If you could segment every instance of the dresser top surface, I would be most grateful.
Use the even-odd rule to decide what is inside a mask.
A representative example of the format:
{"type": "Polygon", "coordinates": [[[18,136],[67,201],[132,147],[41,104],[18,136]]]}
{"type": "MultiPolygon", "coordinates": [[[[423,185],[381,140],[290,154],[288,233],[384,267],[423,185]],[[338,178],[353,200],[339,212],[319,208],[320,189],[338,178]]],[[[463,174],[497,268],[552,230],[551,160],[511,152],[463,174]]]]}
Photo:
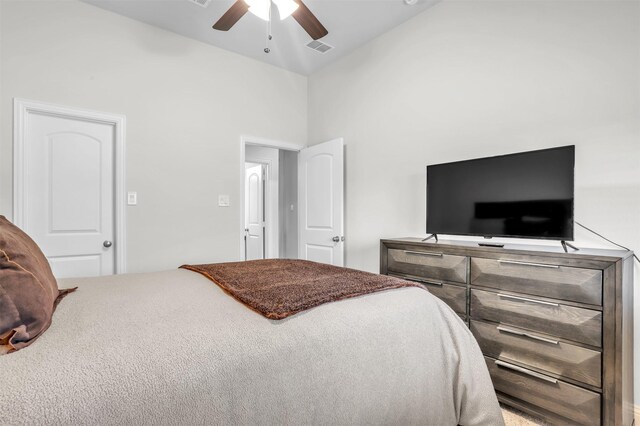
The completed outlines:
{"type": "Polygon", "coordinates": [[[621,250],[586,248],[579,247],[579,252],[569,248],[569,252],[565,253],[558,240],[557,246],[517,244],[511,244],[505,243],[503,247],[497,247],[479,246],[479,242],[475,241],[451,240],[427,241],[422,241],[421,238],[409,237],[404,238],[382,239],[381,242],[410,244],[423,247],[449,249],[462,249],[469,250],[471,254],[480,255],[483,253],[494,253],[499,252],[503,253],[536,255],[560,257],[575,259],[596,258],[600,260],[615,261],[620,259],[624,259],[633,255],[632,251],[621,250]]]}

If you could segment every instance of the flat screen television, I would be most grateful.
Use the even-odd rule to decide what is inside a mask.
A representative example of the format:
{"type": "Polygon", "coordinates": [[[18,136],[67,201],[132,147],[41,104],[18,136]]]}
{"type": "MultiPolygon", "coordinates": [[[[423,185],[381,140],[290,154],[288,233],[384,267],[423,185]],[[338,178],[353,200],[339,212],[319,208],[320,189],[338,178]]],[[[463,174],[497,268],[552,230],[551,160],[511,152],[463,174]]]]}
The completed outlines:
{"type": "Polygon", "coordinates": [[[555,148],[427,166],[427,214],[426,229],[428,234],[439,234],[494,237],[532,238],[573,241],[574,179],[575,145],[555,148]]]}

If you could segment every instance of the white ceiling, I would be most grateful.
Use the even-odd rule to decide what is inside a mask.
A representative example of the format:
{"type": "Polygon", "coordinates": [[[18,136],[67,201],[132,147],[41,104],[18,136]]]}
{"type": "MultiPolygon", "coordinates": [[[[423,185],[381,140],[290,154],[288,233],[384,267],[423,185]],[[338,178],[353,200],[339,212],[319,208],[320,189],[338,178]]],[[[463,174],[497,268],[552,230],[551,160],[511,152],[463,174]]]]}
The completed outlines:
{"type": "Polygon", "coordinates": [[[361,45],[427,9],[440,0],[419,0],[412,6],[405,4],[403,0],[303,0],[330,33],[319,41],[335,47],[324,55],[305,46],[312,40],[291,16],[282,22],[277,18],[273,20],[272,29],[273,39],[270,43],[270,54],[264,53],[267,31],[266,22],[248,12],[228,33],[211,29],[213,24],[236,0],[212,0],[206,9],[188,0],[82,0],[87,3],[185,36],[302,74],[308,75],[341,57],[361,45]]]}

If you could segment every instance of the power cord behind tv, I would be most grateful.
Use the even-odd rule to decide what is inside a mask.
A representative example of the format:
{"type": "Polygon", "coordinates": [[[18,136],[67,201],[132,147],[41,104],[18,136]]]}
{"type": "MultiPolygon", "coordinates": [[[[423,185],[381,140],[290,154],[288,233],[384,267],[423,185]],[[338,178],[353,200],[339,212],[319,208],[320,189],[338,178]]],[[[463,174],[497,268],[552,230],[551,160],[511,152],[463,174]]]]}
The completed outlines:
{"type": "MultiPolygon", "coordinates": [[[[596,235],[612,244],[613,244],[621,248],[626,250],[631,251],[630,249],[615,242],[607,238],[595,231],[587,227],[576,221],[575,222],[576,224],[588,231],[596,235]]],[[[640,264],[640,260],[636,254],[634,252],[633,256],[637,262],[638,261],[640,264]]]]}

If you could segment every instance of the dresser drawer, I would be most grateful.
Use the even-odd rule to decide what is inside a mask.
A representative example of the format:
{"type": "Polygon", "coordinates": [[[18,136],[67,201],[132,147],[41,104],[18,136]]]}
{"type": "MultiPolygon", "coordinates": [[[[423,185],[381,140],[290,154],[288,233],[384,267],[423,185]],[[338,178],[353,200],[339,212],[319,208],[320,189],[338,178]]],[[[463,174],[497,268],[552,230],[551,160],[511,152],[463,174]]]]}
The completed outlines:
{"type": "Polygon", "coordinates": [[[602,271],[536,263],[478,258],[471,258],[471,266],[470,281],[472,285],[485,286],[515,292],[596,305],[602,305],[602,271]]]}
{"type": "Polygon", "coordinates": [[[554,413],[581,424],[588,425],[599,425],[601,418],[601,398],[599,394],[514,365],[487,357],[484,357],[496,390],[554,413]]]}
{"type": "Polygon", "coordinates": [[[558,341],[552,337],[539,335],[524,329],[472,320],[470,327],[484,354],[488,356],[506,361],[512,361],[534,367],[584,383],[598,387],[601,385],[601,352],[558,341]]]}
{"type": "Polygon", "coordinates": [[[413,277],[409,277],[392,274],[390,274],[407,280],[418,282],[427,288],[429,292],[443,301],[459,314],[466,315],[467,299],[467,292],[466,287],[455,285],[447,284],[440,281],[429,281],[420,279],[413,277]]]}
{"type": "Polygon", "coordinates": [[[438,285],[434,284],[425,284],[423,281],[422,285],[429,289],[429,292],[448,305],[459,314],[466,315],[467,311],[467,289],[464,287],[442,283],[438,285]]]}
{"type": "Polygon", "coordinates": [[[466,315],[467,302],[466,289],[467,288],[453,285],[443,284],[439,286],[435,285],[426,285],[430,292],[448,305],[456,312],[463,315],[466,315]]]}
{"type": "Polygon", "coordinates": [[[462,283],[467,283],[467,257],[451,255],[435,252],[418,251],[394,249],[388,249],[388,271],[426,278],[429,279],[462,283]]]}
{"type": "Polygon", "coordinates": [[[602,339],[602,313],[599,311],[563,305],[559,303],[553,303],[532,298],[509,295],[476,289],[471,289],[470,314],[473,319],[483,319],[494,322],[511,325],[594,346],[601,347],[602,339]]]}

